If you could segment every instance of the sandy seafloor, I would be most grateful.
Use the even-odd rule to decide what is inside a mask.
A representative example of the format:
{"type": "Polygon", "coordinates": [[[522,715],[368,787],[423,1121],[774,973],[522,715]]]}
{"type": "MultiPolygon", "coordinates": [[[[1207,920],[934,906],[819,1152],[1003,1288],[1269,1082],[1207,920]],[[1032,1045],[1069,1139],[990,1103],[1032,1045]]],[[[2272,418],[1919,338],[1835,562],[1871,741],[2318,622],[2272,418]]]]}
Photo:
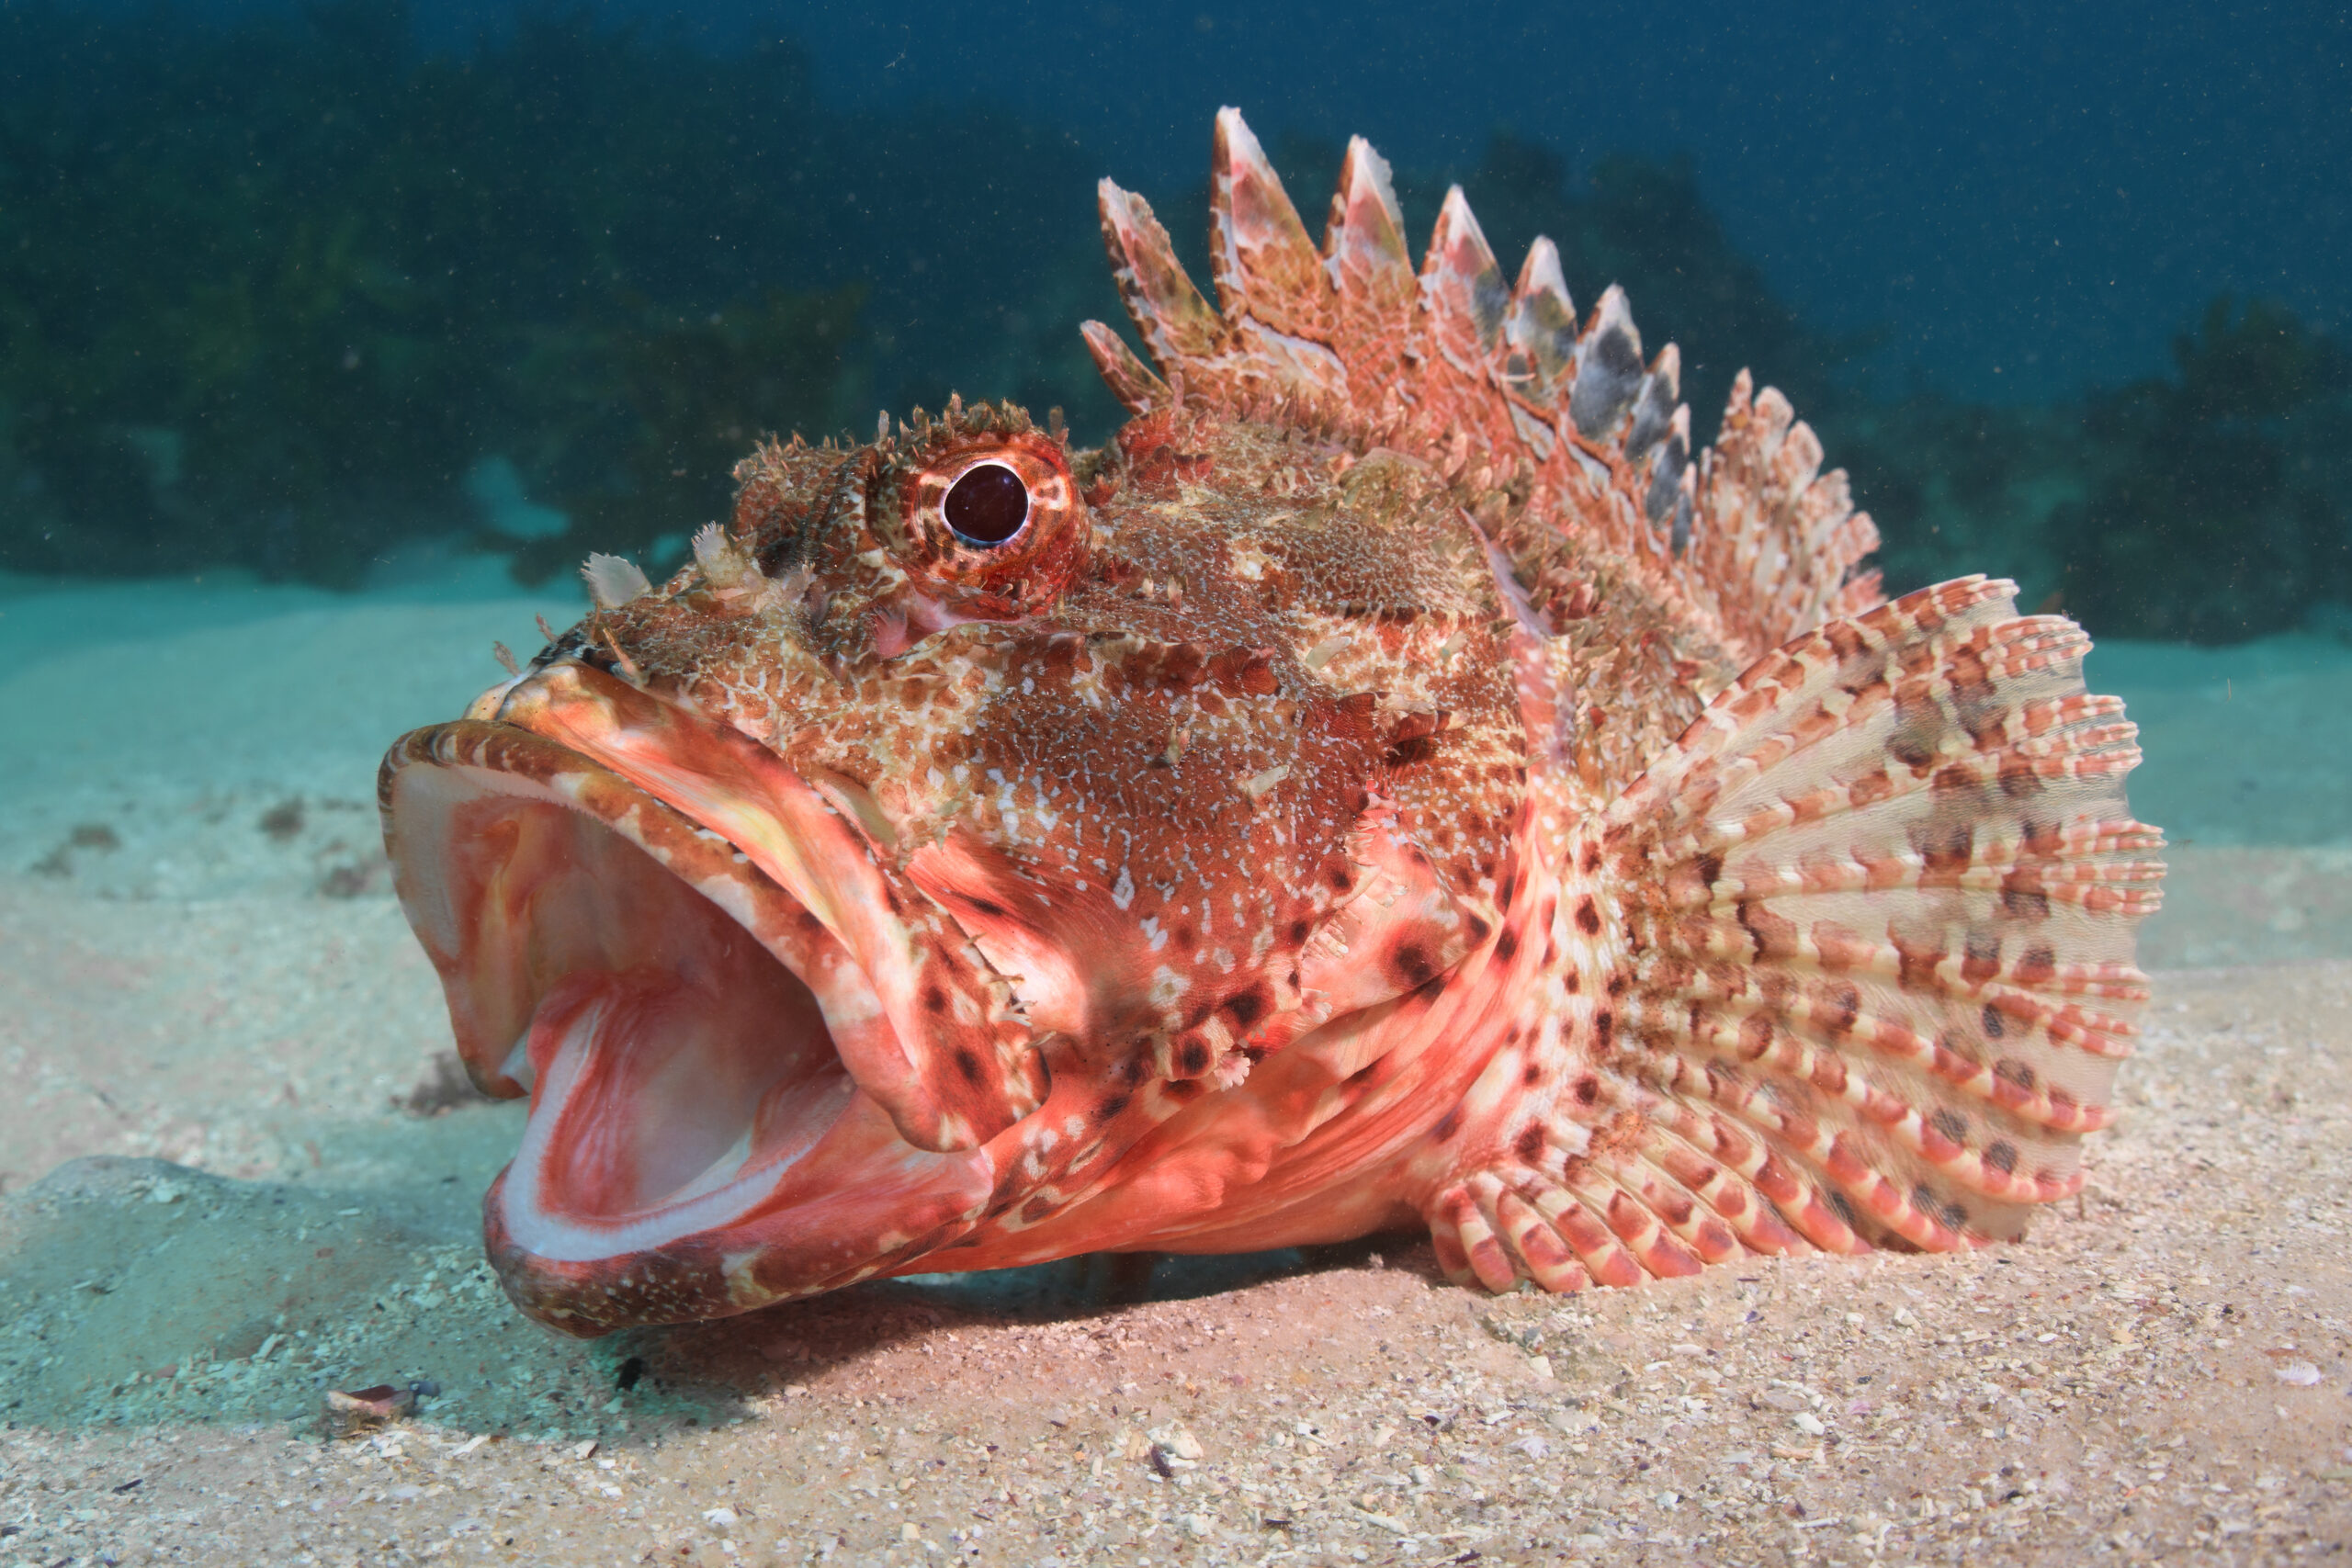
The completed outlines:
{"type": "Polygon", "coordinates": [[[496,674],[490,640],[534,648],[533,613],[568,621],[574,605],[502,597],[486,571],[359,600],[221,582],[75,587],[0,581],[0,1565],[158,1562],[2346,1562],[2352,1550],[2352,647],[2302,636],[2224,651],[2103,647],[2092,682],[2127,696],[2149,752],[2133,804],[2176,839],[2167,903],[2142,947],[2160,983],[2143,1050],[2120,1078],[2124,1125],[2095,1145],[2085,1198],[2048,1213],[2029,1241],[1963,1257],[1758,1261],[1638,1291],[1487,1299],[1444,1285],[1424,1243],[1399,1237],[1312,1257],[1162,1261],[1147,1281],[1093,1261],[1000,1280],[891,1284],[713,1325],[575,1344],[520,1319],[479,1260],[478,1196],[516,1139],[514,1107],[447,1103],[439,994],[389,894],[371,801],[376,759],[399,729],[450,715],[496,674]],[[356,1439],[321,1435],[323,1389],[424,1382],[416,1418],[356,1439]]]}

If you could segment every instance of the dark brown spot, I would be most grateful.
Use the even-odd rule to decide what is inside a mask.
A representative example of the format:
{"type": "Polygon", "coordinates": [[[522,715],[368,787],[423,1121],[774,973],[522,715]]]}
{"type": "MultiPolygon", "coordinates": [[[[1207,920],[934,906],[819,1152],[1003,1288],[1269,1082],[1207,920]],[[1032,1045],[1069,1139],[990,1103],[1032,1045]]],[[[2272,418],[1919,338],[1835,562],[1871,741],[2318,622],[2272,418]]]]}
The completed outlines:
{"type": "Polygon", "coordinates": [[[1491,929],[1485,919],[1474,914],[1468,918],[1467,928],[1470,941],[1474,945],[1484,941],[1491,929]]]}
{"type": "Polygon", "coordinates": [[[1859,698],[1884,684],[1887,670],[1887,660],[1882,657],[1864,661],[1846,681],[1840,682],[1840,689],[1851,696],[1859,698]]]}
{"type": "Polygon", "coordinates": [[[1700,857],[1698,867],[1702,882],[1710,889],[1721,879],[1724,862],[1721,853],[1710,852],[1700,857]]]}
{"type": "Polygon", "coordinates": [[[1600,1093],[1600,1087],[1597,1077],[1590,1074],[1583,1074],[1577,1078],[1571,1088],[1571,1093],[1581,1105],[1589,1106],[1596,1102],[1600,1093]]]}
{"type": "Polygon", "coordinates": [[[1494,951],[1497,962],[1508,964],[1519,951],[1519,936],[1514,929],[1506,929],[1498,939],[1494,951]]]}
{"type": "Polygon", "coordinates": [[[1595,1027],[1599,1043],[1602,1050],[1610,1049],[1612,1043],[1615,1022],[1613,1012],[1603,1009],[1595,1015],[1595,1027]]]}
{"type": "Polygon", "coordinates": [[[1589,936],[1597,936],[1601,929],[1601,922],[1595,901],[1590,895],[1580,897],[1575,915],[1575,919],[1577,926],[1589,936]]]}
{"type": "Polygon", "coordinates": [[[1514,1150],[1522,1163],[1532,1166],[1540,1163],[1544,1150],[1545,1141],[1543,1128],[1539,1124],[1531,1123],[1521,1131],[1515,1141],[1514,1150]]]}
{"type": "Polygon", "coordinates": [[[1900,931],[1890,933],[1898,955],[1898,979],[1902,986],[1909,989],[1930,990],[1934,988],[1934,971],[1944,956],[1939,948],[1914,946],[1900,931]]]}
{"type": "MultiPolygon", "coordinates": [[[[1569,995],[1578,994],[1581,987],[1581,976],[1579,972],[1571,970],[1564,977],[1565,988],[1569,995]]],[[[1547,962],[1553,955],[1547,947],[1547,962]]]]}
{"type": "Polygon", "coordinates": [[[1984,1165],[2006,1174],[2014,1173],[2018,1159],[2018,1152],[2013,1144],[2006,1140],[1996,1140],[1988,1146],[1983,1156],[1984,1165]]]}
{"type": "Polygon", "coordinates": [[[1946,882],[1968,867],[1973,858],[1973,829],[1967,823],[1954,824],[1939,834],[1928,834],[1920,847],[1928,875],[1938,883],[1946,882]]]}
{"type": "Polygon", "coordinates": [[[1247,1031],[1272,1009],[1272,1000],[1263,986],[1260,985],[1234,994],[1227,998],[1223,1005],[1242,1030],[1247,1031]]]}
{"type": "Polygon", "coordinates": [[[1096,1104],[1092,1112],[1093,1120],[1099,1122],[1108,1122],[1121,1114],[1130,1102],[1130,1097],[1123,1093],[1107,1096],[1096,1104]]]}
{"type": "Polygon", "coordinates": [[[1440,1143],[1450,1140],[1459,1129],[1461,1119],[1461,1112],[1458,1107],[1447,1111],[1432,1128],[1430,1137],[1440,1143]]]}
{"type": "Polygon", "coordinates": [[[1923,770],[1932,763],[1948,724],[1939,707],[1920,685],[1907,682],[1895,696],[1896,728],[1889,741],[1889,750],[1903,763],[1916,771],[1923,770]]]}
{"type": "Polygon", "coordinates": [[[922,1006],[926,1010],[934,1014],[944,1012],[947,1006],[947,998],[943,989],[935,984],[925,986],[922,997],[922,1006]]]}
{"type": "Polygon", "coordinates": [[[1971,931],[1966,934],[1963,964],[1962,967],[1962,978],[1972,984],[1980,983],[1998,974],[2002,943],[1999,933],[1989,931],[1971,931]]]}
{"type": "Polygon", "coordinates": [[[1294,920],[1288,928],[1288,943],[1294,946],[1303,944],[1311,930],[1310,922],[1302,919],[1294,920]]]}
{"type": "Polygon", "coordinates": [[[1392,951],[1390,964],[1392,971],[1402,978],[1408,988],[1417,987],[1428,982],[1437,972],[1434,961],[1425,947],[1417,942],[1408,939],[1399,941],[1392,951]]]}
{"type": "Polygon", "coordinates": [[[2054,978],[2056,968],[2053,948],[2047,944],[2037,944],[2028,949],[2019,962],[2015,972],[2015,978],[2020,985],[2034,986],[2044,984],[2054,978]]]}
{"type": "Polygon", "coordinates": [[[960,1074],[970,1085],[978,1086],[984,1082],[986,1076],[983,1065],[977,1054],[967,1046],[956,1051],[955,1059],[960,1074]]]}
{"type": "Polygon", "coordinates": [[[1522,1081],[1525,1086],[1532,1088],[1540,1085],[1544,1077],[1544,1069],[1540,1064],[1532,1059],[1524,1064],[1522,1070],[1522,1081]]]}
{"type": "Polygon", "coordinates": [[[1197,1077],[1205,1073],[1210,1066],[1209,1051],[1204,1042],[1195,1038],[1190,1038],[1181,1043],[1175,1059],[1178,1071],[1185,1077],[1197,1077]]]}
{"type": "Polygon", "coordinates": [[[1964,1118],[1950,1108],[1936,1111],[1929,1122],[1936,1132],[1954,1144],[1965,1145],[1967,1138],[1967,1125],[1964,1118]]]}
{"type": "Polygon", "coordinates": [[[1953,763],[1938,770],[1934,774],[1931,783],[1931,791],[1939,794],[1956,794],[1974,790],[1978,781],[1964,764],[1953,763]]]}
{"type": "Polygon", "coordinates": [[[1988,1038],[2001,1039],[2006,1032],[2006,1023],[2003,1015],[1994,1004],[1988,1002],[1982,1007],[1980,1016],[1983,1031],[1988,1038]]]}
{"type": "Polygon", "coordinates": [[[1798,947],[1798,932],[1794,922],[1770,910],[1759,900],[1746,899],[1736,906],[1740,923],[1756,943],[1758,958],[1761,960],[1785,959],[1794,955],[1798,947]]]}
{"type": "Polygon", "coordinates": [[[2029,1091],[2032,1090],[2037,1081],[2037,1074],[2031,1066],[2016,1057],[2003,1057],[1996,1062],[1993,1069],[1996,1076],[2029,1091]]]}

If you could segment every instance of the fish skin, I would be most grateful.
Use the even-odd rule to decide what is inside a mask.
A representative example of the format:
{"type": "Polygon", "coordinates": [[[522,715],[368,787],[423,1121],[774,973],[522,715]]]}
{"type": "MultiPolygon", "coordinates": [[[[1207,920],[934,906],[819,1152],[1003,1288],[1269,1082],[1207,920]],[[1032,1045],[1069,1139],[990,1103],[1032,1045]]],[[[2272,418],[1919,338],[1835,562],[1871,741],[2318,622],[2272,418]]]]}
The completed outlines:
{"type": "Polygon", "coordinates": [[[2144,995],[2131,931],[2156,904],[2161,836],[2130,818],[2120,782],[2138,756],[2119,703],[2083,692],[2081,633],[2059,618],[2015,616],[2010,585],[1966,578],[1884,604],[1860,564],[1877,536],[1784,399],[1739,377],[1715,445],[1694,454],[1672,345],[1645,361],[1623,294],[1609,289],[1580,329],[1548,243],[1509,287],[1457,190],[1417,275],[1378,155],[1351,143],[1318,251],[1237,112],[1216,120],[1212,306],[1184,276],[1147,204],[1105,181],[1100,209],[1115,276],[1153,367],[1097,322],[1086,339],[1133,417],[1108,447],[1083,452],[1009,406],[956,404],[853,446],[767,443],[739,466],[736,512],[671,582],[610,604],[628,574],[602,565],[598,609],[455,722],[404,736],[385,760],[380,795],[401,900],[444,980],[462,1056],[486,1090],[535,1097],[523,1152],[484,1201],[490,1254],[518,1304],[571,1334],[724,1315],[895,1272],[1006,1267],[1102,1249],[1240,1251],[1428,1224],[1448,1275],[1489,1289],[1627,1284],[1754,1253],[1953,1247],[2018,1235],[2031,1205],[2070,1194],[2144,995]],[[992,547],[956,535],[944,498],[981,466],[1012,468],[1030,505],[1019,534],[992,547]]]}

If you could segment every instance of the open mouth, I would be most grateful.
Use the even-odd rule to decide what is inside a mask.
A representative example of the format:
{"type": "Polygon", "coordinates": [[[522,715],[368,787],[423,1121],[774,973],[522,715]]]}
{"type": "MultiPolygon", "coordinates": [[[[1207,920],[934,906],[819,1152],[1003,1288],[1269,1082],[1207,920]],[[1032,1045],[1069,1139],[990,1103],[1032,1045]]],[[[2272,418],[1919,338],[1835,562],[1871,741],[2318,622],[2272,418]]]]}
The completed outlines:
{"type": "Polygon", "coordinates": [[[531,1097],[522,1148],[485,1203],[494,1258],[518,1302],[577,1332],[662,1317],[709,1316],[843,1283],[940,1243],[979,1214],[993,1166],[983,1147],[940,1153],[910,1144],[853,1066],[904,1054],[868,977],[841,938],[729,841],[572,749],[511,725],[468,720],[412,733],[387,758],[380,788],[403,907],[442,977],[459,1050],[477,1081],[492,1093],[531,1097]],[[619,1299],[653,1287],[658,1304],[619,1299]]]}

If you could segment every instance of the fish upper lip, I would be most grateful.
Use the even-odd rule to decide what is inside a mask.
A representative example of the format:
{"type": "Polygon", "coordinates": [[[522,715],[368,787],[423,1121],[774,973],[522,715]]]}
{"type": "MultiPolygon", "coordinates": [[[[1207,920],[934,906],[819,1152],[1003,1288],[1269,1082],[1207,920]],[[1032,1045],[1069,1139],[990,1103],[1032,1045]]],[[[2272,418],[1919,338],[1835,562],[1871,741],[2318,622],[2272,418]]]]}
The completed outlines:
{"type": "Polygon", "coordinates": [[[731,727],[590,667],[560,663],[515,687],[503,700],[499,718],[569,748],[717,838],[822,927],[863,975],[873,1010],[854,1019],[827,1009],[841,1058],[910,1145],[943,1152],[979,1147],[1020,1121],[1046,1099],[1046,1071],[1013,988],[944,909],[884,870],[854,817],[775,752],[731,727]]]}
{"type": "MultiPolygon", "coordinates": [[[[858,1204],[863,1187],[924,1194],[950,1229],[991,1185],[994,1164],[985,1148],[932,1154],[900,1139],[838,1041],[879,1014],[863,971],[809,912],[727,840],[579,750],[509,723],[471,718],[413,732],[388,754],[379,785],[403,906],[447,986],[459,1049],[477,1081],[497,1095],[533,1095],[522,1151],[491,1196],[488,1218],[512,1292],[542,1303],[594,1289],[602,1273],[754,1227],[790,1251],[797,1209],[858,1204]]],[[[866,1226],[864,1253],[841,1250],[824,1274],[758,1298],[825,1288],[874,1261],[876,1235],[866,1226]]]]}

